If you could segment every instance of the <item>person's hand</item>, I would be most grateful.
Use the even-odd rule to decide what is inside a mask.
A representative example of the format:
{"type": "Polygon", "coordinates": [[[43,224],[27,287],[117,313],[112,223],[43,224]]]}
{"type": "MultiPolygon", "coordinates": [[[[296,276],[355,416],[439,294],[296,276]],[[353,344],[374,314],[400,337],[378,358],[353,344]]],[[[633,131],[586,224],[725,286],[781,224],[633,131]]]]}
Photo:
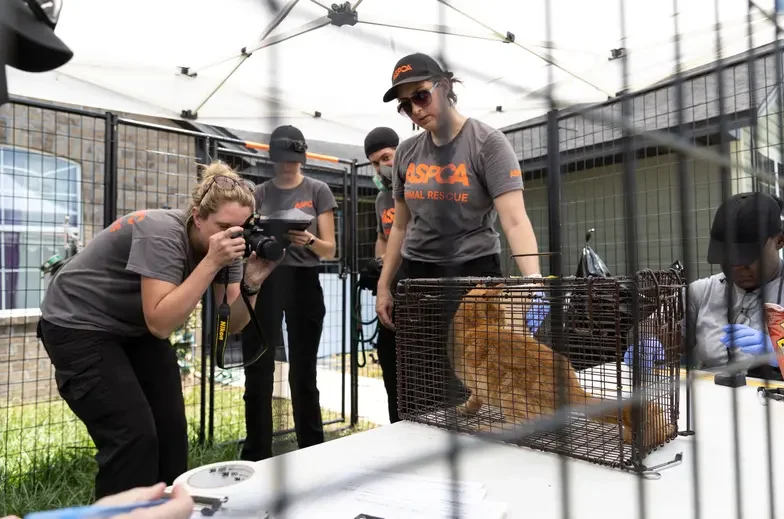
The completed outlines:
{"type": "MultiPolygon", "coordinates": [[[[117,515],[112,519],[187,519],[192,515],[194,503],[192,499],[182,487],[175,486],[170,499],[165,503],[158,506],[147,508],[138,508],[126,514],[117,515]]],[[[119,506],[150,501],[162,498],[165,490],[165,484],[160,483],[151,487],[139,487],[103,498],[97,501],[94,505],[101,506],[119,506]]]]}
{"type": "Polygon", "coordinates": [[[244,256],[245,246],[245,241],[243,237],[232,238],[232,235],[243,231],[242,227],[234,227],[218,232],[210,237],[208,251],[205,260],[209,261],[218,268],[222,268],[231,265],[235,260],[244,256]]]}
{"type": "MultiPolygon", "coordinates": [[[[660,341],[655,338],[650,337],[642,338],[639,358],[643,371],[648,372],[652,371],[656,364],[663,364],[665,360],[665,353],[664,348],[660,341]]],[[[635,344],[630,344],[624,355],[623,361],[630,369],[633,365],[635,348],[635,344]]]]}
{"type": "MultiPolygon", "coordinates": [[[[736,324],[729,324],[722,327],[725,334],[721,339],[722,344],[729,347],[731,345],[750,355],[762,355],[769,354],[775,351],[771,339],[764,333],[756,330],[746,325],[736,324]]],[[[779,365],[775,357],[767,362],[772,366],[776,367],[779,365]]]]}
{"type": "Polygon", "coordinates": [[[301,246],[305,245],[315,236],[308,231],[302,231],[290,230],[286,235],[287,239],[293,244],[301,246]]]}
{"type": "Polygon", "coordinates": [[[246,263],[244,277],[245,281],[250,287],[254,288],[259,286],[268,278],[271,273],[285,256],[285,250],[284,255],[280,261],[275,262],[260,258],[253,252],[246,263]]]}
{"type": "Polygon", "coordinates": [[[393,301],[392,295],[388,287],[382,287],[380,283],[379,284],[376,297],[376,310],[380,323],[392,331],[395,327],[392,321],[393,301]]]}
{"type": "Polygon", "coordinates": [[[537,292],[531,297],[531,302],[525,316],[526,320],[526,325],[531,335],[535,334],[550,311],[549,303],[546,300],[542,292],[537,292]]]}

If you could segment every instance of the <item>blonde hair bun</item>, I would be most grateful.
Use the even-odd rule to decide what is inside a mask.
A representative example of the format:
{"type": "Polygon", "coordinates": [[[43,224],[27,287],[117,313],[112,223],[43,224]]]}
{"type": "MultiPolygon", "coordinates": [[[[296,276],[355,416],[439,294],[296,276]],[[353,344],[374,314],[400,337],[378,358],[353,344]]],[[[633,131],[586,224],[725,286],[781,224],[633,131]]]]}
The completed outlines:
{"type": "Polygon", "coordinates": [[[236,202],[253,210],[255,206],[254,194],[248,189],[240,186],[230,189],[224,189],[217,186],[213,187],[212,178],[223,176],[241,182],[243,178],[226,163],[216,160],[207,166],[199,165],[203,168],[201,181],[193,188],[188,210],[190,216],[195,208],[203,219],[217,211],[220,204],[229,201],[236,202]]]}
{"type": "Polygon", "coordinates": [[[241,178],[232,168],[222,161],[216,160],[204,168],[202,175],[202,179],[201,183],[203,184],[211,178],[217,176],[224,176],[238,180],[241,178]]]}

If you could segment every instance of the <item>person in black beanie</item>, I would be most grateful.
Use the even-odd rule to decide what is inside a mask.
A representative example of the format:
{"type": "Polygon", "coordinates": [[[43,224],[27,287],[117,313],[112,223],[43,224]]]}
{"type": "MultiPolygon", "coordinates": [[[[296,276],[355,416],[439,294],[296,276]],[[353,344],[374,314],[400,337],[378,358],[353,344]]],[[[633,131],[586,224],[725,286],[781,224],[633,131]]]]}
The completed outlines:
{"type": "MultiPolygon", "coordinates": [[[[395,209],[392,193],[392,174],[395,151],[399,142],[399,138],[395,131],[386,127],[377,127],[366,136],[364,144],[366,156],[376,170],[373,180],[379,190],[375,203],[377,224],[377,236],[375,248],[376,263],[381,266],[386,250],[387,240],[393,226],[395,209]]],[[[397,389],[395,335],[395,331],[383,326],[379,326],[376,348],[381,366],[384,383],[388,398],[388,407],[390,423],[399,421],[397,405],[397,389]]]]}
{"type": "Polygon", "coordinates": [[[366,155],[376,171],[373,180],[379,191],[375,202],[378,225],[378,234],[375,249],[375,256],[382,259],[386,251],[386,244],[392,225],[394,217],[394,200],[392,196],[392,172],[395,150],[399,142],[399,138],[395,131],[386,127],[378,127],[371,131],[365,138],[364,146],[366,155]]]}

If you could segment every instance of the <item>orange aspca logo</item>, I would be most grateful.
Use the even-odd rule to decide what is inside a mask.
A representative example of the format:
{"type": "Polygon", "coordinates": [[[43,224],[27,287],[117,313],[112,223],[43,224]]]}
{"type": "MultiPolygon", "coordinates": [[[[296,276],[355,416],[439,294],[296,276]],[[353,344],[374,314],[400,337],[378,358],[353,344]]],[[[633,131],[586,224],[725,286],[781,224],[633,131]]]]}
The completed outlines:
{"type": "Polygon", "coordinates": [[[381,219],[382,224],[386,225],[390,225],[394,223],[395,207],[383,210],[382,212],[381,219]]]}
{"type": "Polygon", "coordinates": [[[418,164],[410,163],[406,172],[406,183],[413,184],[428,184],[432,179],[439,184],[461,184],[466,187],[470,187],[470,185],[465,164],[449,164],[444,166],[423,164],[418,164]]]}
{"type": "Polygon", "coordinates": [[[412,68],[410,65],[406,64],[399,67],[394,71],[393,76],[393,81],[397,79],[400,74],[403,73],[408,72],[412,70],[412,68]]]}
{"type": "Polygon", "coordinates": [[[297,209],[309,208],[313,208],[314,206],[313,202],[312,200],[309,200],[305,201],[300,201],[296,202],[294,207],[297,209]]]}
{"type": "Polygon", "coordinates": [[[522,175],[522,173],[520,169],[514,169],[510,171],[510,178],[519,177],[523,176],[522,175]]]}
{"type": "Polygon", "coordinates": [[[137,222],[142,221],[145,217],[145,211],[137,211],[127,216],[122,218],[115,221],[110,227],[110,232],[115,232],[121,229],[125,224],[132,225],[137,222]]]}

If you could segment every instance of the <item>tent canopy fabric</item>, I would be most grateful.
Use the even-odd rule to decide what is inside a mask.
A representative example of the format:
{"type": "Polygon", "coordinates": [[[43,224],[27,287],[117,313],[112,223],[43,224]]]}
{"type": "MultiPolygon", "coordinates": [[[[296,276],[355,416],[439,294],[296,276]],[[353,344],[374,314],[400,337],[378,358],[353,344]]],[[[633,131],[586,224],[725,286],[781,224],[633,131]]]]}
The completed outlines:
{"type": "MultiPolygon", "coordinates": [[[[195,113],[199,123],[258,133],[270,133],[278,124],[294,124],[310,139],[357,145],[374,126],[391,126],[405,139],[416,131],[409,120],[396,113],[396,103],[382,103],[396,61],[410,52],[425,52],[438,58],[464,82],[456,89],[460,112],[500,128],[541,115],[550,108],[546,95],[550,84],[560,106],[604,101],[624,88],[623,59],[610,59],[612,50],[623,48],[628,54],[628,85],[634,90],[674,73],[674,30],[672,2],[625,1],[625,24],[621,24],[620,0],[550,0],[551,34],[547,31],[546,1],[487,0],[353,0],[357,24],[332,25],[329,15],[334,6],[311,0],[134,0],[66,0],[56,33],[74,52],[73,60],[56,71],[34,74],[8,69],[9,90],[12,94],[78,105],[172,119],[195,113]]],[[[681,0],[678,20],[684,69],[716,59],[714,0],[681,0]]],[[[724,56],[747,50],[747,3],[733,0],[719,0],[724,56]]],[[[752,13],[753,47],[774,41],[774,28],[761,12],[752,13]]],[[[772,11],[773,0],[756,3],[772,11]]]]}

